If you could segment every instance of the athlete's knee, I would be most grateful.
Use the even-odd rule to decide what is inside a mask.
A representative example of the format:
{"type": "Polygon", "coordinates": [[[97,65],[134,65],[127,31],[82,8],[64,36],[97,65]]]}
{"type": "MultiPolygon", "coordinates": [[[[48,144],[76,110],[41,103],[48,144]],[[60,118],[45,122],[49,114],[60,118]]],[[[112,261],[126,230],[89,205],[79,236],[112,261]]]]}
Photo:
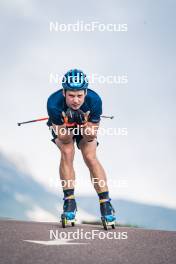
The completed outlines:
{"type": "Polygon", "coordinates": [[[72,142],[73,140],[71,135],[63,135],[59,134],[58,136],[58,140],[63,144],[68,144],[72,142]]]}
{"type": "Polygon", "coordinates": [[[60,146],[61,156],[64,160],[65,159],[69,160],[73,160],[74,156],[74,146],[71,144],[63,144],[60,146]]]}
{"type": "Polygon", "coordinates": [[[96,155],[90,152],[83,154],[84,161],[85,161],[88,166],[94,166],[97,162],[97,160],[96,155]]]}
{"type": "Polygon", "coordinates": [[[92,134],[88,134],[90,135],[85,135],[83,136],[85,140],[89,142],[93,141],[97,138],[96,135],[92,134]]]}

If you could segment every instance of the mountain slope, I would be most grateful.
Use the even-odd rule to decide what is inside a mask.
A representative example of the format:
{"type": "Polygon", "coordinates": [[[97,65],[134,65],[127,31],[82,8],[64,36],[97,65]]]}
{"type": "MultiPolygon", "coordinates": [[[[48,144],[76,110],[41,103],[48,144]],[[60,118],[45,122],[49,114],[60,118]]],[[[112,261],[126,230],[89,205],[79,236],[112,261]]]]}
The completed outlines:
{"type": "MultiPolygon", "coordinates": [[[[0,190],[0,217],[5,217],[23,220],[50,221],[58,221],[58,217],[62,210],[62,196],[58,196],[49,192],[42,186],[34,180],[31,176],[20,171],[15,164],[14,164],[0,152],[0,183],[1,181],[0,190]]],[[[134,224],[143,227],[148,228],[168,230],[176,230],[176,210],[174,210],[162,207],[143,204],[135,202],[118,199],[113,199],[113,205],[116,211],[118,222],[125,224],[134,224]]],[[[78,211],[77,219],[89,221],[100,219],[99,206],[97,197],[77,197],[78,211]]]]}

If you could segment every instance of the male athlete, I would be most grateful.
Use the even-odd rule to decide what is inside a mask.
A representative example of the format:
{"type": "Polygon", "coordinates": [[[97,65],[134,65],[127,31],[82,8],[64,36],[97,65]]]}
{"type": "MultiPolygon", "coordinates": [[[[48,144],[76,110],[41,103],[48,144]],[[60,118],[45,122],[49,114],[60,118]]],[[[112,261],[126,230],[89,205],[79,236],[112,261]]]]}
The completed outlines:
{"type": "Polygon", "coordinates": [[[104,170],[96,155],[96,151],[98,143],[97,140],[97,130],[99,125],[102,112],[102,102],[100,96],[92,90],[88,88],[88,82],[85,74],[81,71],[76,69],[72,69],[65,74],[62,81],[63,89],[58,90],[48,98],[47,107],[49,117],[48,126],[52,126],[52,133],[53,137],[52,141],[56,144],[60,151],[61,155],[59,173],[60,171],[60,178],[64,184],[63,190],[64,194],[64,203],[62,216],[67,220],[73,223],[77,209],[74,194],[74,186],[75,174],[73,166],[73,163],[75,151],[75,140],[77,145],[77,146],[81,151],[83,158],[90,172],[91,179],[94,184],[94,187],[98,195],[100,204],[101,218],[105,220],[107,224],[115,222],[114,210],[110,202],[108,189],[105,171],[104,170]]]}

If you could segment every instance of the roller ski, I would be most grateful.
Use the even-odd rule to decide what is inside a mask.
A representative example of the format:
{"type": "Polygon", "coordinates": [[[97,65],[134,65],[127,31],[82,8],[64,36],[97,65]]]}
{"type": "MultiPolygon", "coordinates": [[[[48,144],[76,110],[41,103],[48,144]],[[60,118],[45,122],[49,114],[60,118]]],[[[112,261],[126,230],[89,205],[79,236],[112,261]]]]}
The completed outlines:
{"type": "Polygon", "coordinates": [[[110,202],[112,200],[110,199],[101,199],[99,200],[100,202],[101,220],[104,228],[106,230],[108,230],[108,226],[111,226],[113,230],[114,228],[115,230],[115,223],[116,219],[115,215],[115,211],[110,202]]]}
{"type": "Polygon", "coordinates": [[[62,199],[64,200],[63,212],[61,216],[61,221],[63,229],[64,228],[68,225],[75,226],[76,219],[75,218],[77,209],[76,202],[74,196],[75,195],[71,195],[62,199]]]}

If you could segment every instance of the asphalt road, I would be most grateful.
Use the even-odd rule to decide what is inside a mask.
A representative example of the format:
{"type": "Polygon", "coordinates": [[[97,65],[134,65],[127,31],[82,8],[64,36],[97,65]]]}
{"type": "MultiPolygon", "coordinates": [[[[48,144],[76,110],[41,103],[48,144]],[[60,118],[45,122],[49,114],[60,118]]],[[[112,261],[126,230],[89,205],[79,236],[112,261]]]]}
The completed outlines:
{"type": "Polygon", "coordinates": [[[81,263],[90,264],[96,263],[101,264],[106,263],[133,264],[167,264],[176,264],[176,232],[138,229],[134,228],[118,227],[114,230],[110,229],[105,232],[101,226],[83,225],[78,225],[74,227],[69,227],[65,229],[61,228],[60,224],[56,223],[42,223],[5,220],[0,220],[0,264],[12,263],[15,264],[45,264],[43,263],[52,264],[59,263],[68,264],[77,264],[81,263]]]}

